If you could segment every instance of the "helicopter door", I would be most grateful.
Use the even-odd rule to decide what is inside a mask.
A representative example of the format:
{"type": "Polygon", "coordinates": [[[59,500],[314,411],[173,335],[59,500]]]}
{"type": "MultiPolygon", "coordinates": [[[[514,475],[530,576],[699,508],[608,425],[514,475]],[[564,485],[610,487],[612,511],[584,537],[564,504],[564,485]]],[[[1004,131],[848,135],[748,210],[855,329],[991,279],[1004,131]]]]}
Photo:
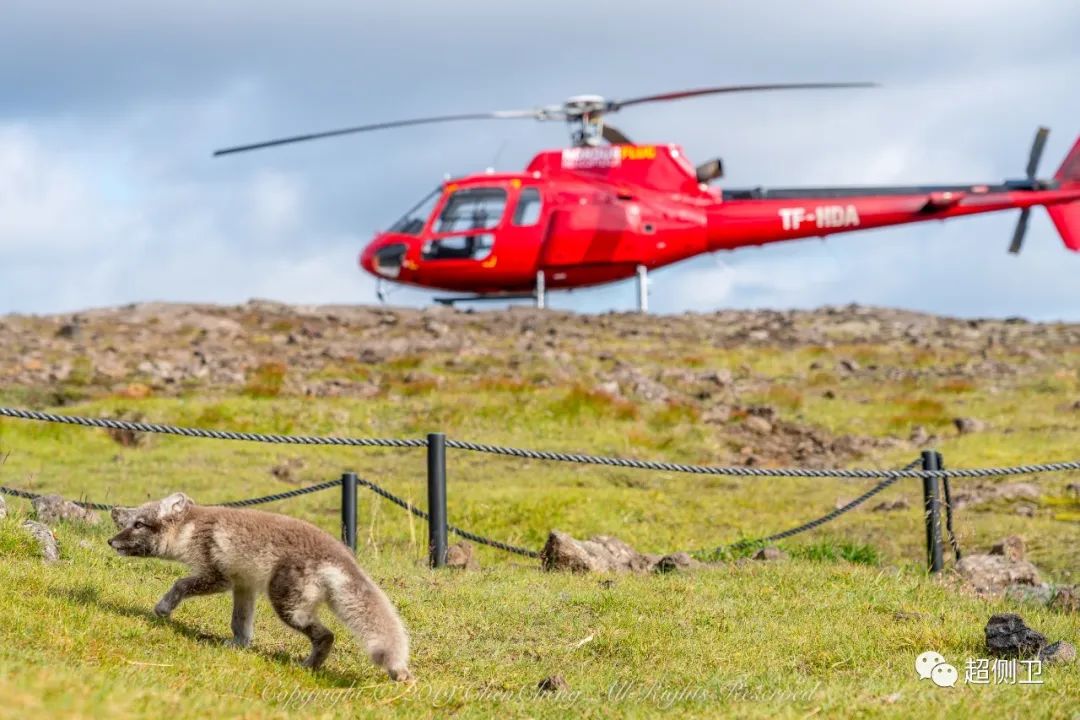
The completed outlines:
{"type": "Polygon", "coordinates": [[[561,267],[610,262],[625,253],[627,243],[633,243],[634,239],[624,207],[615,203],[585,204],[571,211],[560,210],[553,213],[544,244],[542,259],[542,267],[561,267]]]}
{"type": "Polygon", "coordinates": [[[505,189],[494,187],[457,189],[446,201],[434,222],[432,229],[433,238],[425,242],[422,248],[423,260],[486,260],[492,253],[495,242],[494,230],[499,226],[506,207],[507,195],[505,189]]]}

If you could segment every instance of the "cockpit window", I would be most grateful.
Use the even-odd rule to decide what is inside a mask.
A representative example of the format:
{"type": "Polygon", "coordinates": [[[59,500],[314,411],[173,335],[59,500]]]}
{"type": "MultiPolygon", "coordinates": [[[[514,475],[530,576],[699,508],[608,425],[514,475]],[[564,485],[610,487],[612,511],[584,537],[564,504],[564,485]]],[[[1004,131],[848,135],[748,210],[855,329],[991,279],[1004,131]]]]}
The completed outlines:
{"type": "Polygon", "coordinates": [[[498,188],[466,188],[455,192],[448,198],[434,227],[434,232],[441,233],[479,229],[491,229],[499,224],[505,208],[507,195],[505,190],[498,188]]]}
{"type": "Polygon", "coordinates": [[[400,219],[389,228],[390,232],[412,235],[420,235],[441,193],[441,186],[435,189],[412,208],[400,219]]]}
{"type": "Polygon", "coordinates": [[[449,260],[454,259],[483,260],[490,256],[494,243],[494,235],[487,233],[468,235],[458,235],[427,241],[422,248],[422,255],[425,260],[449,260]]]}
{"type": "Polygon", "coordinates": [[[533,187],[526,187],[520,191],[517,205],[515,209],[512,222],[516,226],[530,226],[535,224],[539,220],[541,208],[541,201],[540,194],[537,188],[533,187]]]}

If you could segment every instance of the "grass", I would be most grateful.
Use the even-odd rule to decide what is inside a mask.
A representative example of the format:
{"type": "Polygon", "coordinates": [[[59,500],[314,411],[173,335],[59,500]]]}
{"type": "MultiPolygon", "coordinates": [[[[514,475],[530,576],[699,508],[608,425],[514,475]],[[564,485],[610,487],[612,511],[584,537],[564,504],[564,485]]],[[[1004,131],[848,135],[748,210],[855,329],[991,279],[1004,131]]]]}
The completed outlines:
{"type": "MultiPolygon", "coordinates": [[[[229,606],[225,596],[189,600],[166,622],[148,612],[179,571],[162,561],[115,557],[105,545],[107,530],[62,526],[56,531],[65,557],[50,567],[21,553],[5,554],[0,569],[0,626],[2,633],[0,692],[20,717],[48,714],[75,717],[357,717],[612,717],[648,717],[663,709],[688,717],[909,716],[913,711],[945,717],[1008,716],[1068,717],[1066,699],[1080,692],[1076,668],[1045,668],[1043,685],[940,689],[918,681],[911,666],[917,654],[933,648],[955,663],[983,656],[981,628],[989,613],[1015,608],[959,596],[916,573],[820,558],[779,563],[729,563],[691,576],[619,577],[609,584],[596,577],[541,573],[537,568],[511,562],[473,575],[423,569],[416,552],[362,550],[360,560],[394,597],[412,632],[418,685],[409,690],[387,682],[362,656],[335,619],[329,622],[340,640],[325,669],[313,674],[297,666],[306,644],[277,621],[261,601],[252,650],[226,648],[229,606]],[[538,694],[536,682],[554,673],[566,677],[570,690],[561,695],[538,694]],[[918,619],[897,619],[897,613],[920,612],[918,619]]],[[[1029,608],[1026,619],[1051,637],[1076,637],[1076,618],[1029,608]]],[[[0,539],[13,534],[9,519],[0,524],[0,539]]]]}
{"type": "MultiPolygon", "coordinates": [[[[183,570],[165,562],[116,557],[105,544],[110,529],[58,525],[62,561],[43,566],[19,525],[30,504],[9,498],[10,515],[0,526],[0,716],[143,717],[651,717],[662,711],[687,717],[1071,717],[1080,686],[1078,666],[1045,668],[1043,685],[934,687],[915,678],[914,657],[935,649],[956,665],[985,655],[981,630],[992,612],[1015,611],[1048,637],[1080,644],[1080,618],[1013,601],[986,601],[957,592],[925,574],[919,480],[898,482],[868,504],[908,497],[912,509],[883,513],[860,510],[781,545],[792,558],[775,564],[745,560],[746,551],[720,551],[718,565],[694,574],[611,578],[542,573],[533,562],[480,547],[481,573],[431,572],[423,563],[426,527],[370,492],[361,494],[359,560],[397,602],[413,636],[417,685],[406,692],[377,673],[334,620],[339,643],[324,670],[313,674],[298,667],[306,642],[280,624],[261,600],[253,650],[226,649],[229,607],[225,596],[190,600],[167,622],[152,617],[150,608],[183,570]],[[538,680],[561,673],[571,688],[562,694],[537,694],[538,680]]],[[[362,380],[380,388],[373,399],[300,397],[291,388],[303,379],[294,365],[255,365],[234,393],[190,388],[176,397],[98,388],[85,367],[67,385],[0,388],[2,404],[57,407],[74,414],[140,415],[149,421],[257,432],[417,437],[428,431],[489,443],[714,464],[733,462],[732,424],[702,422],[710,398],[643,403],[599,391],[595,375],[602,362],[588,358],[562,368],[538,362],[512,372],[493,358],[469,358],[452,365],[436,352],[367,366],[330,361],[310,377],[362,380]]],[[[675,344],[650,350],[651,367],[730,370],[738,379],[759,378],[738,403],[773,406],[780,418],[836,435],[855,434],[882,441],[859,465],[891,468],[908,463],[918,449],[900,442],[916,424],[937,435],[948,466],[978,466],[1076,458],[1080,415],[1061,406],[1080,393],[1080,353],[1061,353],[1051,368],[1000,378],[921,379],[916,373],[965,360],[949,349],[851,346],[726,350],[675,344]],[[835,371],[844,358],[910,375],[887,381],[872,373],[835,371]],[[987,421],[987,432],[959,436],[950,422],[960,415],[987,421]]],[[[552,528],[581,537],[612,533],[643,551],[708,550],[782,530],[827,512],[873,484],[860,481],[712,477],[532,461],[450,451],[449,512],[451,523],[516,544],[539,548],[552,528]]],[[[423,507],[425,467],[422,451],[282,446],[151,436],[136,447],[122,446],[103,431],[3,419],[0,424],[0,484],[130,505],[180,489],[207,503],[271,493],[328,479],[350,469],[423,507]],[[270,468],[288,458],[302,459],[291,485],[274,478],[270,468]]],[[[1030,558],[1053,583],[1080,583],[1080,501],[1065,490],[1077,473],[1022,478],[1043,491],[1032,518],[1018,515],[1012,502],[962,510],[956,516],[960,544],[971,552],[1012,533],[1027,537],[1030,558]]],[[[266,506],[339,532],[338,498],[329,491],[266,506]]],[[[613,339],[610,352],[633,356],[613,339]]]]}

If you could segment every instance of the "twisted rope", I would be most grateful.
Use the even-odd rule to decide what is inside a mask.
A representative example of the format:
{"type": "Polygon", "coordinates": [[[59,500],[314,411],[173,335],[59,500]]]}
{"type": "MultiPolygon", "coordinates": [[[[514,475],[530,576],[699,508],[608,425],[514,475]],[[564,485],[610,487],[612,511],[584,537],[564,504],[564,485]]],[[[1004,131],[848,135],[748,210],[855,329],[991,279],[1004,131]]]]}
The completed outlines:
{"type": "Polygon", "coordinates": [[[246,441],[281,444],[410,448],[426,447],[426,440],[416,439],[354,438],[315,436],[298,436],[213,430],[103,418],[94,418],[47,413],[36,411],[0,407],[0,416],[14,418],[99,428],[174,435],[186,437],[246,441]]]}
{"type": "MultiPolygon", "coordinates": [[[[741,549],[778,541],[818,527],[835,519],[861,505],[872,497],[895,483],[901,476],[886,478],[863,494],[844,505],[831,511],[825,515],[790,529],[771,535],[753,540],[743,540],[711,550],[698,551],[692,554],[720,554],[728,550],[741,549]]],[[[915,460],[900,470],[906,472],[921,465],[921,460],[915,460]]]]}
{"type": "MultiPolygon", "coordinates": [[[[225,502],[212,505],[218,507],[245,507],[288,499],[324,490],[341,485],[341,478],[306,487],[259,497],[225,502]]],[[[539,558],[538,552],[516,546],[479,535],[452,525],[448,525],[448,530],[465,539],[504,551],[532,558],[539,558]]],[[[358,477],[358,484],[387,499],[426,521],[430,518],[427,513],[376,484],[358,477]]],[[[0,494],[32,500],[44,497],[44,495],[16,488],[0,486],[0,494]]],[[[72,501],[81,508],[105,511],[111,510],[116,505],[81,501],[72,501]]]]}
{"type": "Polygon", "coordinates": [[[447,439],[445,445],[452,448],[521,458],[590,464],[625,468],[724,476],[747,477],[837,478],[856,479],[872,479],[881,478],[895,480],[902,478],[945,477],[981,478],[1075,470],[1080,470],[1080,461],[1074,461],[994,468],[980,468],[926,471],[907,468],[896,470],[854,469],[766,468],[705,466],[570,453],[533,450],[483,444],[447,439]]]}
{"type": "MultiPolygon", "coordinates": [[[[767,468],[706,466],[526,449],[447,439],[445,445],[451,448],[521,458],[659,471],[742,477],[766,477],[884,479],[915,478],[929,476],[947,478],[983,478],[1080,470],[1080,461],[1072,461],[1004,467],[960,469],[927,471],[910,469],[893,470],[851,469],[767,468]]],[[[212,430],[111,419],[62,415],[19,409],[0,407],[0,417],[33,420],[83,426],[166,434],[188,437],[233,440],[284,444],[411,448],[427,447],[427,439],[363,438],[283,435],[212,430]]]]}
{"type": "MultiPolygon", "coordinates": [[[[538,552],[481,536],[449,524],[447,524],[448,530],[461,537],[477,543],[522,556],[533,558],[539,558],[538,552]]],[[[425,521],[429,521],[428,513],[396,495],[377,485],[362,478],[358,478],[358,484],[365,486],[373,492],[399,506],[425,521]]]]}
{"type": "MultiPolygon", "coordinates": [[[[218,507],[245,507],[287,499],[325,490],[341,484],[341,478],[306,487],[260,497],[230,501],[211,505],[218,507]]],[[[4,486],[0,486],[0,494],[23,498],[33,501],[46,495],[4,486]]],[[[71,501],[80,507],[93,510],[106,511],[113,509],[117,505],[84,501],[71,501]]]]}
{"type": "Polygon", "coordinates": [[[950,479],[946,476],[942,481],[944,496],[944,503],[946,519],[946,527],[950,543],[954,551],[955,561],[960,562],[962,555],[961,550],[953,526],[953,509],[950,484],[950,479]]]}

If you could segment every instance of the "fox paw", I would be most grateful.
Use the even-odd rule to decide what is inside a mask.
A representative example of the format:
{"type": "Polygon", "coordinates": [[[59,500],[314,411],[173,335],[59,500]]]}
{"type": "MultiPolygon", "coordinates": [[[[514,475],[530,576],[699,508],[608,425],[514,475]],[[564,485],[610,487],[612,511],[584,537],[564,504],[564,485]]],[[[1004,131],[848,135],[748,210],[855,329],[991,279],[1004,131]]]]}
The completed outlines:
{"type": "Polygon", "coordinates": [[[395,669],[388,670],[388,674],[392,680],[410,685],[415,684],[416,680],[414,676],[406,669],[401,668],[395,669]]]}
{"type": "Polygon", "coordinates": [[[160,618],[168,618],[171,614],[173,608],[163,602],[159,602],[153,609],[153,613],[160,618]]]}

